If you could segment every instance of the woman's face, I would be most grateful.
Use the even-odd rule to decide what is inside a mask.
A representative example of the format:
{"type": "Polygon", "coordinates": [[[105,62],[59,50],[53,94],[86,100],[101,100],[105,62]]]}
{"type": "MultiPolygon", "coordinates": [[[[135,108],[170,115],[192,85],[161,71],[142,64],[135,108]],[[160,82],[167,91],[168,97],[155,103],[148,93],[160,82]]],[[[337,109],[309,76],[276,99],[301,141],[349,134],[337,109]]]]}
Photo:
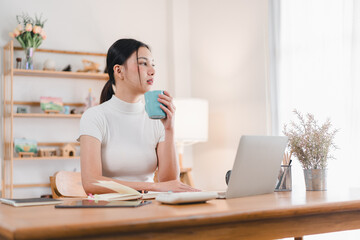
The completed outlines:
{"type": "Polygon", "coordinates": [[[145,47],[139,47],[137,57],[135,51],[126,62],[125,67],[125,80],[127,84],[131,91],[142,94],[150,90],[154,82],[155,69],[154,68],[154,60],[150,51],[145,47]]]}

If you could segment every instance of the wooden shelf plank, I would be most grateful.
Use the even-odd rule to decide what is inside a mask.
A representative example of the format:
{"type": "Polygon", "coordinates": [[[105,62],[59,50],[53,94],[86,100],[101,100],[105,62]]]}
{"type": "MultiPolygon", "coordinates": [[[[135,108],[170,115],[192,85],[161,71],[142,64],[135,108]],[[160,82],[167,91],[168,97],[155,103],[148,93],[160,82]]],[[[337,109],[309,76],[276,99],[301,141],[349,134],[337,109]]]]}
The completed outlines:
{"type": "Polygon", "coordinates": [[[48,183],[43,183],[41,184],[14,184],[13,187],[16,188],[26,188],[41,187],[50,187],[50,184],[48,183]]]}
{"type": "Polygon", "coordinates": [[[14,69],[13,72],[15,76],[25,76],[42,77],[46,77],[67,78],[84,79],[95,80],[108,80],[108,74],[100,73],[77,72],[56,71],[40,70],[32,70],[18,69],[14,69]]]}
{"type": "Polygon", "coordinates": [[[37,145],[40,146],[61,146],[65,144],[69,144],[68,143],[73,145],[76,146],[80,146],[80,143],[78,142],[38,142],[37,145]]]}
{"type": "MultiPolygon", "coordinates": [[[[36,49],[36,52],[43,52],[56,53],[65,54],[82,55],[100,56],[102,56],[106,57],[108,55],[105,53],[95,53],[89,52],[71,51],[60,50],[46,49],[36,49]]],[[[20,51],[19,50],[25,51],[24,50],[22,47],[14,47],[14,50],[20,51]]]]}
{"type": "MultiPolygon", "coordinates": [[[[14,101],[13,104],[16,105],[23,105],[36,106],[40,106],[40,102],[24,101],[14,101]]],[[[81,107],[85,106],[85,103],[63,103],[64,106],[68,106],[81,107]]]]}
{"type": "Polygon", "coordinates": [[[25,118],[81,118],[82,115],[80,114],[54,114],[36,113],[14,113],[14,117],[25,118]]]}
{"type": "Polygon", "coordinates": [[[73,160],[80,159],[80,157],[79,156],[71,157],[54,156],[50,156],[52,157],[25,157],[21,158],[19,157],[14,157],[13,160],[73,160]]]}

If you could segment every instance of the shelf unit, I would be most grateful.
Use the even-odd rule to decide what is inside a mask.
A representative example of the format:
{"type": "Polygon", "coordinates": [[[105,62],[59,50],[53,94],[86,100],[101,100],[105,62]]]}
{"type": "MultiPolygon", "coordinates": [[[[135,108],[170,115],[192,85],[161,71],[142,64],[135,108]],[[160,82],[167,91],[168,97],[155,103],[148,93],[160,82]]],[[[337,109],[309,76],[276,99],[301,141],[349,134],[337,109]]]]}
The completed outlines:
{"type": "Polygon", "coordinates": [[[109,79],[107,74],[94,73],[74,72],[51,71],[45,70],[30,70],[18,69],[14,69],[13,71],[13,75],[16,76],[26,76],[41,77],[62,78],[82,79],[97,80],[105,80],[109,79]]]}
{"type": "MultiPolygon", "coordinates": [[[[10,42],[4,46],[3,77],[4,82],[3,99],[3,158],[1,163],[2,175],[2,197],[13,198],[13,188],[51,187],[49,183],[25,184],[14,184],[13,181],[14,161],[55,160],[60,160],[79,159],[79,156],[69,157],[56,156],[48,157],[16,157],[14,151],[14,121],[13,123],[14,118],[42,118],[46,119],[51,118],[62,118],[66,119],[73,118],[80,118],[82,114],[56,114],[34,113],[14,113],[14,105],[40,106],[40,102],[16,101],[13,98],[13,91],[14,77],[18,76],[29,77],[39,77],[45,81],[49,78],[61,78],[95,80],[108,80],[108,74],[98,73],[74,72],[54,71],[16,69],[13,67],[14,63],[14,51],[23,50],[22,48],[16,47],[13,46],[13,41],[10,42]]],[[[36,52],[44,52],[58,54],[87,55],[94,56],[100,56],[104,57],[107,55],[103,53],[98,53],[71,51],[67,51],[47,49],[37,49],[36,52]]],[[[38,146],[59,146],[65,143],[38,143],[38,146]]],[[[76,107],[84,106],[84,103],[63,103],[66,105],[76,107]]],[[[72,143],[76,145],[77,143],[72,143]]]]}
{"type": "Polygon", "coordinates": [[[81,116],[81,114],[55,114],[37,113],[14,113],[13,115],[14,117],[25,118],[80,118],[81,116]]]}

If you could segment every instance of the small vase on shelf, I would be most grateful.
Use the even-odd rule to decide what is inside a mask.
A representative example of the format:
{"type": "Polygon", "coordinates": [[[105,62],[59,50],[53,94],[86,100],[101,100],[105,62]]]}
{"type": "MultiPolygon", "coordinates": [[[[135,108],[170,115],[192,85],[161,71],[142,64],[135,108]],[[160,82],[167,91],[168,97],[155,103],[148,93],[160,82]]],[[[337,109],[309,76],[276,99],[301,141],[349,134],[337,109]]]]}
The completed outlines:
{"type": "Polygon", "coordinates": [[[25,48],[25,57],[26,55],[25,62],[25,69],[28,70],[33,70],[33,56],[35,52],[35,48],[29,47],[30,48],[25,48]]]}
{"type": "Polygon", "coordinates": [[[47,36],[44,30],[44,24],[47,20],[42,20],[42,14],[39,18],[35,13],[35,18],[30,17],[28,14],[23,13],[22,15],[17,15],[16,17],[18,25],[12,32],[8,32],[10,37],[17,40],[21,46],[25,51],[25,63],[23,68],[27,70],[34,70],[33,63],[33,56],[36,50],[47,37],[47,36]]]}

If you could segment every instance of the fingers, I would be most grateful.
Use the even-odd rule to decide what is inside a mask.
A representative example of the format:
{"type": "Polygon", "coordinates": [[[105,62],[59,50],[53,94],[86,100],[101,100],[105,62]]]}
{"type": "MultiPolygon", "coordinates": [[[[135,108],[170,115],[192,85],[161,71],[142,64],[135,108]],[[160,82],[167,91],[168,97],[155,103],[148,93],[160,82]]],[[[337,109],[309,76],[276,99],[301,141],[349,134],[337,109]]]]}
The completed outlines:
{"type": "Polygon", "coordinates": [[[159,94],[158,97],[166,100],[169,102],[171,102],[173,98],[172,97],[167,91],[164,91],[164,94],[159,94]]]}
{"type": "Polygon", "coordinates": [[[192,190],[197,191],[201,191],[199,190],[194,188],[189,185],[186,184],[180,181],[179,183],[181,184],[181,187],[192,190]]]}
{"type": "Polygon", "coordinates": [[[173,103],[173,99],[169,93],[170,92],[164,91],[164,94],[159,94],[158,101],[163,104],[165,105],[160,105],[161,109],[166,113],[167,117],[172,117],[174,114],[176,110],[176,108],[173,103]]]}
{"type": "Polygon", "coordinates": [[[167,118],[171,118],[173,116],[174,110],[169,107],[166,107],[162,105],[160,105],[160,107],[166,114],[167,118]]]}
{"type": "Polygon", "coordinates": [[[181,190],[181,192],[198,192],[202,191],[197,189],[187,186],[189,187],[184,188],[180,188],[181,190]]]}
{"type": "Polygon", "coordinates": [[[160,189],[160,191],[164,191],[181,192],[197,192],[201,191],[201,190],[194,188],[188,185],[183,183],[178,180],[174,180],[170,181],[164,182],[159,183],[160,189]]]}
{"type": "Polygon", "coordinates": [[[170,93],[168,91],[164,90],[164,95],[169,96],[167,97],[171,97],[170,93]]]}
{"type": "Polygon", "coordinates": [[[195,189],[190,187],[186,187],[184,188],[180,188],[174,191],[175,192],[199,192],[202,190],[195,189]]]}
{"type": "Polygon", "coordinates": [[[159,94],[158,101],[162,103],[173,112],[175,112],[176,108],[173,103],[173,99],[170,94],[166,91],[164,91],[164,94],[159,94]]]}
{"type": "Polygon", "coordinates": [[[181,182],[179,182],[178,190],[181,190],[178,192],[198,192],[202,190],[196,189],[188,185],[181,182]]]}
{"type": "Polygon", "coordinates": [[[170,100],[162,98],[160,98],[159,96],[158,101],[163,104],[173,112],[175,112],[176,108],[173,103],[172,100],[170,100]]]}

